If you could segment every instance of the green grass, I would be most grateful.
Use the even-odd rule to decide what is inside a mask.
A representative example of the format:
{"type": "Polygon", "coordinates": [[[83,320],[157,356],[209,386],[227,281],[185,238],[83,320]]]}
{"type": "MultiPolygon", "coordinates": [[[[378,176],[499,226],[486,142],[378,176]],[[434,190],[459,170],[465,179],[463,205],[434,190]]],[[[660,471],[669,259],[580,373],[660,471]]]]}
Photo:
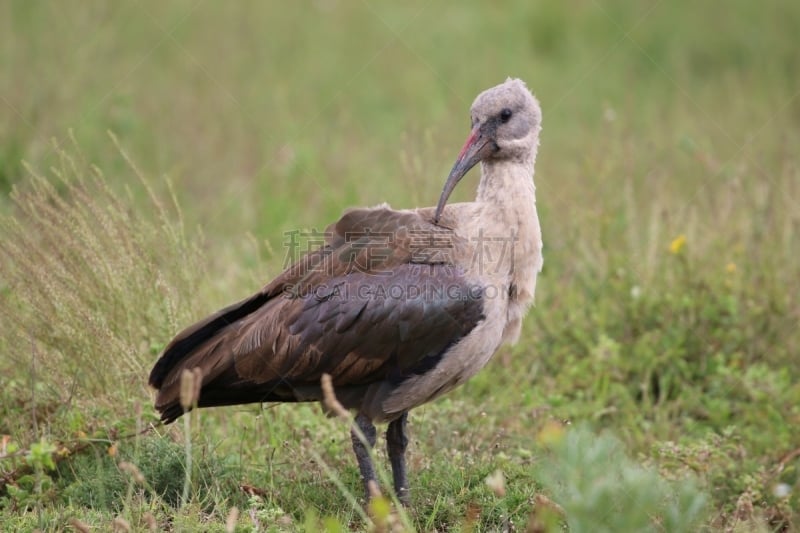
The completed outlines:
{"type": "MultiPolygon", "coordinates": [[[[799,3],[628,2],[609,0],[486,3],[384,2],[26,2],[0,2],[0,460],[0,522],[2,530],[65,530],[73,519],[102,530],[117,528],[225,531],[227,521],[241,531],[366,529],[363,513],[342,491],[361,497],[346,425],[323,417],[316,406],[254,406],[193,413],[188,435],[182,424],[157,429],[145,378],[160,349],[179,328],[256,289],[281,270],[286,231],[324,227],[348,207],[389,201],[396,208],[433,204],[468,127],[468,107],[476,93],[512,75],[525,79],[543,104],[544,122],[536,179],[545,244],[545,266],[521,342],[503,349],[481,374],[446,398],[412,412],[410,460],[413,507],[405,518],[372,511],[378,528],[400,523],[423,531],[523,529],[617,530],[795,531],[800,521],[800,328],[800,207],[799,3]],[[188,437],[192,446],[189,501],[181,506],[188,437]],[[499,469],[505,477],[504,493],[485,483],[499,469]]],[[[472,198],[478,178],[474,172],[456,190],[454,201],[472,198]]]]}

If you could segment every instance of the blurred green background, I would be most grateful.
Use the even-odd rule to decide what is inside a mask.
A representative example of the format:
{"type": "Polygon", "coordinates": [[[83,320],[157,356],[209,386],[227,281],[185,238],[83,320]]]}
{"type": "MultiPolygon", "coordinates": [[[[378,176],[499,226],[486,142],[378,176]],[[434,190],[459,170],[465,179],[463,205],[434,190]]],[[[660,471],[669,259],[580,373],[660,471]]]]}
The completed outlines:
{"type": "MultiPolygon", "coordinates": [[[[545,243],[545,268],[520,344],[503,350],[482,374],[448,398],[412,414],[415,505],[410,520],[417,529],[500,528],[511,519],[518,527],[535,522],[542,480],[533,465],[542,464],[541,433],[554,419],[614,432],[635,460],[669,479],[693,475],[710,500],[703,527],[784,530],[797,528],[800,430],[799,299],[800,275],[800,2],[585,1],[399,2],[317,0],[313,2],[105,1],[0,1],[0,209],[5,257],[0,279],[0,366],[5,380],[1,428],[28,461],[0,457],[5,483],[3,512],[22,527],[63,528],[69,515],[105,525],[117,513],[137,525],[148,508],[161,522],[170,506],[156,497],[94,506],[66,496],[71,482],[22,453],[42,439],[57,447],[93,435],[103,442],[155,418],[144,381],[149,366],[176,329],[252,291],[282,268],[284,231],[328,225],[347,207],[388,201],[395,207],[432,206],[469,127],[468,108],[477,93],[512,76],[524,79],[543,105],[544,122],[535,178],[545,243]],[[38,195],[27,166],[44,175],[54,166],[79,183],[97,165],[109,192],[94,182],[38,195]],[[30,489],[30,502],[9,492],[25,468],[53,479],[52,494],[30,489]],[[90,205],[96,224],[64,224],[65,235],[49,233],[72,205],[90,205]],[[498,467],[507,473],[510,496],[495,500],[481,480],[498,467]],[[96,319],[109,343],[128,355],[121,371],[116,353],[92,342],[96,319]],[[149,192],[107,134],[110,130],[153,189],[149,192]],[[168,203],[174,193],[177,208],[164,215],[154,197],[168,203]],[[112,261],[148,256],[147,268],[112,261]],[[464,460],[454,473],[452,454],[464,460]],[[97,257],[107,278],[97,278],[97,257]],[[64,282],[50,288],[50,275],[64,282]]],[[[257,510],[280,529],[303,528],[308,506],[351,527],[364,527],[318,464],[328,462],[357,493],[355,466],[347,455],[346,431],[306,407],[261,409],[203,411],[194,449],[216,456],[234,484],[206,487],[208,499],[195,501],[220,528],[232,504],[243,510],[238,527],[259,530],[249,519],[257,510]],[[256,504],[235,486],[243,484],[267,488],[256,504]],[[290,460],[299,454],[315,464],[308,471],[290,460]]],[[[454,200],[472,199],[478,178],[475,171],[458,187],[454,200]]]]}

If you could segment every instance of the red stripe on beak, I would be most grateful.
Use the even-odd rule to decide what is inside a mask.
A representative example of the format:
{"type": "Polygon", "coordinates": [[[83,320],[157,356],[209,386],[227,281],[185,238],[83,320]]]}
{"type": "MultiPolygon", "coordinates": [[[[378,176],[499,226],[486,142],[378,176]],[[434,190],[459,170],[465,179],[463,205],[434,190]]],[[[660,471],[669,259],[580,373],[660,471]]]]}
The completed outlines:
{"type": "Polygon", "coordinates": [[[459,154],[457,160],[461,160],[471,145],[473,144],[479,133],[479,128],[475,127],[471,132],[461,150],[459,154]]]}

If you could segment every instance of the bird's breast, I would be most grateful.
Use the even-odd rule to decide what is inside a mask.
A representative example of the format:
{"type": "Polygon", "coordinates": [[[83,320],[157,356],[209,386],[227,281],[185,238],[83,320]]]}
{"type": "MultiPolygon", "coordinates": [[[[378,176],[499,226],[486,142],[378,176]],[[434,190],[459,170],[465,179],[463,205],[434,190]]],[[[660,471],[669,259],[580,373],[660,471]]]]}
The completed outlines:
{"type": "Polygon", "coordinates": [[[426,403],[448,392],[467,381],[485,366],[500,346],[506,321],[507,300],[504,296],[493,297],[488,293],[484,294],[484,318],[466,335],[447,349],[435,366],[424,374],[411,377],[390,390],[381,403],[381,416],[376,420],[389,419],[394,415],[426,403]]]}

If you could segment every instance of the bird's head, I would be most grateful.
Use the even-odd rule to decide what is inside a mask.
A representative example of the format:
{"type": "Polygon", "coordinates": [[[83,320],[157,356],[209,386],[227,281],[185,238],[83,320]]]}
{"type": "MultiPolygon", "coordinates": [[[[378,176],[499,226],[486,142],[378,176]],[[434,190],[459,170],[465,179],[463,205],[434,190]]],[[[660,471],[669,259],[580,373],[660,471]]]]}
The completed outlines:
{"type": "Polygon", "coordinates": [[[456,185],[471,168],[481,161],[491,162],[512,161],[526,162],[534,159],[541,125],[541,109],[538,102],[522,80],[509,78],[504,83],[486,90],[478,95],[471,107],[471,123],[472,129],[445,183],[435,214],[434,221],[438,223],[442,210],[456,185]]]}

